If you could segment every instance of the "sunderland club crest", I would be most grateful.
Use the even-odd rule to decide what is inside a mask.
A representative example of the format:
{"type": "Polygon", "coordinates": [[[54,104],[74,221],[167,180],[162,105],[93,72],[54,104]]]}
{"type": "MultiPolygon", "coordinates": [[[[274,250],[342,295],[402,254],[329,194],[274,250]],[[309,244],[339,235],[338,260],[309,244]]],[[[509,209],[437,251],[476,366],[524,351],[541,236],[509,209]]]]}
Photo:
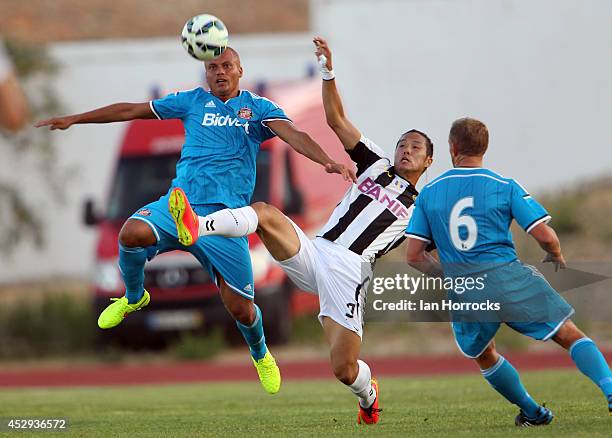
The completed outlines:
{"type": "Polygon", "coordinates": [[[252,110],[251,109],[247,107],[244,107],[240,109],[237,114],[239,118],[250,120],[253,116],[252,110]]]}

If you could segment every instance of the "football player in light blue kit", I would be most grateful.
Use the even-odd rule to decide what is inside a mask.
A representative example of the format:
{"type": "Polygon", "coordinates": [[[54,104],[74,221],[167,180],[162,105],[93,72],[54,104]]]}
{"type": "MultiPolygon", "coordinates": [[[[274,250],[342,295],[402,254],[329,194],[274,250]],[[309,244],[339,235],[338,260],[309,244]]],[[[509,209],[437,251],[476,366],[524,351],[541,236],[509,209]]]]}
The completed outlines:
{"type": "MultiPolygon", "coordinates": [[[[483,158],[488,146],[488,131],[483,123],[474,119],[464,118],[453,122],[449,136],[450,151],[454,167],[424,187],[417,199],[412,217],[407,228],[408,244],[408,262],[417,269],[435,274],[442,270],[447,277],[484,277],[484,290],[470,292],[501,303],[500,320],[490,319],[486,313],[454,314],[452,326],[457,345],[464,354],[477,362],[485,379],[505,398],[521,408],[514,424],[525,426],[549,424],[554,419],[551,411],[535,402],[525,389],[515,368],[495,350],[494,336],[502,321],[520,333],[542,341],[551,339],[568,350],[578,369],[595,383],[605,395],[612,414],[612,372],[595,343],[576,327],[569,318],[575,311],[549,284],[535,268],[522,264],[517,258],[510,231],[510,225],[513,219],[540,244],[546,253],[545,262],[555,263],[556,267],[565,268],[565,263],[556,233],[546,224],[551,218],[543,207],[515,180],[503,177],[483,167],[483,158]],[[441,266],[425,256],[425,249],[433,240],[438,248],[441,266]]],[[[468,292],[464,292],[459,298],[469,301],[468,292]]]]}
{"type": "MultiPolygon", "coordinates": [[[[185,140],[170,191],[176,187],[181,188],[189,197],[197,214],[204,216],[218,210],[248,206],[254,189],[257,153],[262,142],[277,135],[297,151],[325,167],[327,172],[341,174],[347,180],[354,179],[354,173],[343,165],[333,162],[315,141],[307,134],[297,129],[281,109],[274,102],[238,87],[243,71],[238,53],[233,48],[227,48],[219,57],[205,63],[206,77],[210,91],[201,88],[170,94],[164,98],[145,103],[118,103],[84,113],[41,121],[36,126],[48,126],[52,129],[66,129],[74,124],[91,123],[105,123],[138,119],[181,119],[185,130],[185,140]]],[[[141,208],[126,221],[119,235],[119,265],[126,287],[126,294],[105,309],[97,322],[104,329],[116,326],[130,313],[147,305],[151,299],[144,287],[144,263],[159,253],[174,250],[184,250],[192,253],[208,271],[217,284],[223,301],[249,346],[253,361],[265,391],[275,394],[281,386],[280,372],[265,343],[261,312],[253,302],[255,289],[247,238],[227,238],[219,236],[203,239],[188,248],[179,243],[174,220],[168,212],[168,194],[158,200],[141,208]]]]}

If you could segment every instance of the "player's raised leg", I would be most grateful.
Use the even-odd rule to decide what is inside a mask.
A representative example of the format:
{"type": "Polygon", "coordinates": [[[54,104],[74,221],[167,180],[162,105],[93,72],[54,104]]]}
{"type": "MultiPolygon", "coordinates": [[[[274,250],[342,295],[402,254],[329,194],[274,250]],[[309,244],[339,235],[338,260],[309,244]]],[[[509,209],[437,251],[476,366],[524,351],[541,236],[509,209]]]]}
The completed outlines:
{"type": "Polygon", "coordinates": [[[372,378],[370,367],[363,361],[358,359],[361,345],[361,339],[358,334],[339,324],[329,317],[323,316],[322,323],[330,350],[330,359],[333,372],[337,379],[348,387],[359,399],[358,405],[359,409],[357,421],[360,424],[373,424],[378,422],[380,417],[378,390],[378,382],[372,378]]]}
{"type": "Polygon", "coordinates": [[[595,343],[580,330],[576,326],[571,320],[567,320],[561,327],[553,337],[553,340],[564,348],[569,351],[571,357],[580,371],[598,386],[606,398],[610,414],[612,415],[612,372],[603,355],[595,343]]]}
{"type": "Polygon", "coordinates": [[[300,251],[300,240],[294,227],[289,220],[281,211],[270,205],[262,202],[256,202],[251,207],[257,215],[258,221],[256,231],[263,243],[275,260],[280,261],[285,261],[295,256],[300,251]]]}
{"type": "Polygon", "coordinates": [[[489,384],[506,399],[520,408],[520,411],[515,420],[516,426],[536,426],[549,424],[553,419],[553,415],[551,411],[545,407],[538,404],[527,392],[521,381],[518,373],[511,363],[496,351],[494,340],[487,347],[475,360],[479,366],[482,374],[489,384]]]}
{"type": "Polygon", "coordinates": [[[156,237],[148,223],[134,219],[128,219],[123,226],[119,236],[119,266],[126,288],[126,295],[118,299],[111,299],[115,301],[101,313],[98,320],[99,327],[105,329],[114,327],[121,323],[127,315],[148,305],[150,301],[150,295],[144,288],[144,265],[147,258],[146,247],[157,244],[156,237]]]}
{"type": "Polygon", "coordinates": [[[259,235],[267,249],[276,260],[281,261],[288,259],[297,254],[300,248],[300,242],[293,226],[288,219],[281,211],[270,205],[262,202],[257,202],[250,206],[232,209],[225,209],[203,216],[198,216],[192,209],[185,193],[179,188],[174,188],[171,193],[169,200],[169,210],[176,223],[179,239],[183,245],[189,246],[196,242],[199,237],[206,236],[242,237],[255,232],[259,235]]]}

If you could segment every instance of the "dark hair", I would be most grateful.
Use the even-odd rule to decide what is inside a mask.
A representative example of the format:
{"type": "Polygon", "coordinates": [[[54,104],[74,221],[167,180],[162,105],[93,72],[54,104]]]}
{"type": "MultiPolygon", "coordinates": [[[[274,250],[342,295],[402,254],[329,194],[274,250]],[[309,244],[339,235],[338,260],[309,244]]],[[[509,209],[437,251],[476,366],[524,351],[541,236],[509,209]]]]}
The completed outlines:
{"type": "Polygon", "coordinates": [[[469,156],[480,156],[484,155],[488,147],[489,137],[488,130],[485,124],[478,120],[466,117],[454,121],[451,127],[449,135],[449,141],[457,146],[459,154],[469,156]]]}
{"type": "MultiPolygon", "coordinates": [[[[416,133],[424,137],[426,141],[425,140],[426,146],[426,155],[429,157],[433,157],[434,147],[434,145],[430,138],[423,132],[416,129],[411,129],[403,134],[400,138],[410,133],[416,133]]],[[[399,144],[399,140],[396,146],[396,150],[399,144]]]]}

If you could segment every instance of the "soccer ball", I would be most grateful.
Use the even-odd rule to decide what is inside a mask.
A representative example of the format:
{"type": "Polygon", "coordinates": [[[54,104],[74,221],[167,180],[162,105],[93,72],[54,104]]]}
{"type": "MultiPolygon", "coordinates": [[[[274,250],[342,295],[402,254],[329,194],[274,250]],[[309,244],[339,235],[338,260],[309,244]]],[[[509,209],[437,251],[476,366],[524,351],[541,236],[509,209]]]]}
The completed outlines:
{"type": "Polygon", "coordinates": [[[192,57],[200,61],[208,61],[222,54],[227,46],[228,40],[228,32],[223,22],[213,15],[203,14],[194,17],[187,21],[181,33],[181,41],[183,46],[192,57]]]}

